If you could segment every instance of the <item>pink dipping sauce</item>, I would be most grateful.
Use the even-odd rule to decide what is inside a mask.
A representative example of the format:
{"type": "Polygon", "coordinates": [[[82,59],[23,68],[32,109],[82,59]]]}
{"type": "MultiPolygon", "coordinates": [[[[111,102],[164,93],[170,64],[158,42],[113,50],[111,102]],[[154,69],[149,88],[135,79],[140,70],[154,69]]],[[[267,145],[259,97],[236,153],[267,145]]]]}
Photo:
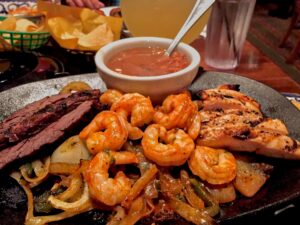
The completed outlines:
{"type": "Polygon", "coordinates": [[[177,51],[175,51],[169,56],[164,55],[165,49],[157,47],[141,47],[137,48],[134,48],[121,51],[113,56],[107,63],[107,67],[114,71],[125,75],[140,76],[155,76],[167,74],[171,73],[176,72],[186,67],[190,64],[186,55],[177,51]]]}

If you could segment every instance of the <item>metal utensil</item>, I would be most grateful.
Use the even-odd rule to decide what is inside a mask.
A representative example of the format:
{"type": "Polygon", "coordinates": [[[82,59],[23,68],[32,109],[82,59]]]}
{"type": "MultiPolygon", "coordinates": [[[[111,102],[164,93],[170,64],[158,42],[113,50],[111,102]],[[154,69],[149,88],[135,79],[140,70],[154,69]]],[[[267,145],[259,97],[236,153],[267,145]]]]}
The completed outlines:
{"type": "Polygon", "coordinates": [[[166,51],[165,54],[169,56],[173,51],[179,43],[184,36],[189,30],[197,21],[209,8],[214,2],[216,0],[196,0],[196,2],[192,10],[187,19],[172,42],[169,47],[166,51]]]}

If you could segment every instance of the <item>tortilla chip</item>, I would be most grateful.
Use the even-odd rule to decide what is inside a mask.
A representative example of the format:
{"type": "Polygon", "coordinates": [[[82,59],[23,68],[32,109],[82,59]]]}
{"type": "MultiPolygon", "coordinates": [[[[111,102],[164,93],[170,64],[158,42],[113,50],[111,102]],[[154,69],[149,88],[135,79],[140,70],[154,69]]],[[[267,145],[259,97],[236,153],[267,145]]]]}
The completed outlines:
{"type": "Polygon", "coordinates": [[[80,30],[82,29],[82,26],[69,18],[58,17],[54,17],[49,19],[48,20],[48,25],[50,32],[55,40],[63,47],[69,49],[75,49],[77,46],[78,39],[73,33],[75,29],[80,30]]]}
{"type": "Polygon", "coordinates": [[[84,37],[86,35],[84,33],[77,29],[74,29],[73,33],[72,33],[75,37],[79,38],[79,39],[84,37]]]}
{"type": "Polygon", "coordinates": [[[38,1],[38,9],[41,11],[45,11],[47,16],[47,26],[52,36],[61,47],[74,50],[74,49],[84,51],[84,50],[91,51],[96,51],[104,45],[120,38],[122,23],[123,22],[121,18],[102,16],[95,11],[84,8],[78,8],[59,5],[49,4],[46,2],[38,1]],[[75,43],[77,39],[78,43],[75,43]]]}
{"type": "Polygon", "coordinates": [[[76,36],[67,32],[61,34],[60,38],[64,40],[72,39],[76,38],[76,36]]]}
{"type": "Polygon", "coordinates": [[[8,17],[0,23],[0,30],[13,31],[14,31],[16,27],[16,23],[17,21],[15,17],[11,16],[8,17]]]}
{"type": "Polygon", "coordinates": [[[121,35],[122,26],[123,24],[123,20],[122,18],[114,17],[108,16],[110,17],[105,17],[108,25],[111,29],[114,35],[114,40],[119,40],[121,35]]]}
{"type": "Polygon", "coordinates": [[[78,40],[78,45],[81,47],[91,49],[99,49],[103,46],[113,41],[114,40],[114,36],[112,31],[108,25],[107,24],[104,24],[100,25],[95,29],[83,37],[78,40]]]}
{"type": "Polygon", "coordinates": [[[89,9],[84,8],[80,14],[80,19],[83,25],[83,32],[86,34],[97,28],[100,25],[106,23],[106,20],[104,16],[101,16],[97,13],[96,12],[89,9]]]}
{"type": "Polygon", "coordinates": [[[34,31],[37,32],[47,32],[48,30],[44,24],[42,25],[41,25],[34,31]]]}
{"type": "Polygon", "coordinates": [[[67,40],[68,39],[78,38],[78,39],[83,37],[85,36],[82,32],[77,29],[75,29],[71,32],[73,33],[66,32],[61,34],[61,39],[67,40]]]}
{"type": "Polygon", "coordinates": [[[16,27],[15,30],[21,32],[33,32],[37,30],[38,28],[38,26],[29,20],[25,19],[17,19],[16,23],[16,27]]]}

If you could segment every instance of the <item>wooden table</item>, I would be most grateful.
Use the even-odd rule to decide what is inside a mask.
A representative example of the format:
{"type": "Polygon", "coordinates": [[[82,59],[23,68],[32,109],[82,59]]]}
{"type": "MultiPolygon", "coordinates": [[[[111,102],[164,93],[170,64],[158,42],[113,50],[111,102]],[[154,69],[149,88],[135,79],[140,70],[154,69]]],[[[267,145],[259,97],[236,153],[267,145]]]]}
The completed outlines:
{"type": "MultiPolygon", "coordinates": [[[[240,65],[236,69],[232,70],[227,70],[223,72],[233,73],[253,79],[265,84],[271,87],[280,92],[285,92],[296,93],[300,94],[300,84],[295,81],[285,73],[285,72],[258,49],[250,43],[251,42],[246,41],[242,54],[240,65]]],[[[192,43],[192,46],[198,50],[201,55],[201,65],[205,70],[212,71],[218,70],[205,64],[204,43],[204,38],[201,37],[192,43]]]]}

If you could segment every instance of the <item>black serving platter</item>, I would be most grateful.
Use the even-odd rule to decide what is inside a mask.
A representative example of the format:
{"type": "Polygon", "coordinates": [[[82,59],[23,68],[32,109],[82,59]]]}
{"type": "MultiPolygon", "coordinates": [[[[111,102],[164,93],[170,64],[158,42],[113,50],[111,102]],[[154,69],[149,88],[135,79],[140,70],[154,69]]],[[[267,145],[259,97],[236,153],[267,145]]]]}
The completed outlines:
{"type": "MultiPolygon", "coordinates": [[[[276,166],[271,177],[261,190],[253,198],[240,197],[231,204],[222,206],[221,214],[215,219],[222,224],[269,224],[269,218],[275,219],[280,217],[274,216],[274,212],[292,204],[296,202],[300,202],[300,161],[291,161],[280,159],[272,159],[260,157],[259,158],[276,166]]],[[[194,93],[203,89],[214,88],[222,84],[236,84],[240,85],[240,91],[254,98],[261,104],[263,113],[268,117],[281,119],[286,124],[293,138],[300,140],[300,112],[282,95],[273,89],[259,82],[233,74],[214,72],[204,72],[198,76],[188,90],[194,93]]],[[[31,102],[56,93],[61,86],[71,81],[78,80],[85,81],[95,88],[100,88],[101,91],[105,90],[105,85],[96,73],[85,75],[73,76],[48,80],[23,85],[0,93],[0,116],[5,117],[14,111],[22,107],[31,102]]],[[[0,210],[0,225],[11,224],[9,218],[7,218],[9,207],[6,207],[6,212],[5,216],[0,210]]],[[[11,215],[17,215],[18,208],[11,208],[11,215]]],[[[292,219],[290,216],[286,219],[291,222],[297,216],[295,212],[292,219]]],[[[15,220],[14,224],[22,224],[23,218],[17,223],[15,220]]],[[[0,189],[4,186],[1,178],[0,189]]],[[[20,217],[24,215],[24,210],[20,213],[20,217]]]]}

